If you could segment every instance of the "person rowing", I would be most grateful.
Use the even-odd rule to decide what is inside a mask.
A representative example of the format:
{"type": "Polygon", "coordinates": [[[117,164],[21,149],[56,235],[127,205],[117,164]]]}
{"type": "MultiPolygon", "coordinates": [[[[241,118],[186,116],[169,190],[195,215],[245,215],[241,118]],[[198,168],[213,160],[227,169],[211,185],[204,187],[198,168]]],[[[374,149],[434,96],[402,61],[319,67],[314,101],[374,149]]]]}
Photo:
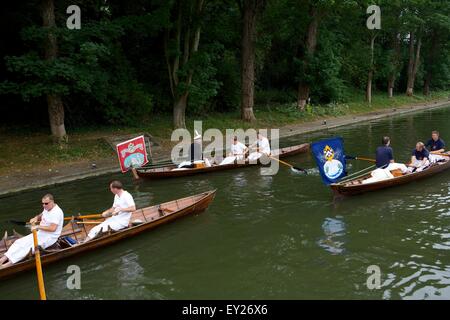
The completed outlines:
{"type": "Polygon", "coordinates": [[[440,137],[440,135],[438,131],[432,131],[432,135],[430,141],[429,139],[425,146],[426,147],[428,147],[430,151],[431,154],[437,154],[444,153],[445,149],[445,143],[440,137]]]}
{"type": "Polygon", "coordinates": [[[245,160],[245,154],[246,154],[248,150],[247,146],[239,141],[238,140],[237,136],[234,136],[232,140],[230,151],[228,155],[220,164],[221,165],[229,164],[233,163],[237,160],[245,160]]]}
{"type": "Polygon", "coordinates": [[[131,194],[125,190],[123,190],[123,186],[121,182],[117,180],[110,182],[110,191],[115,195],[114,198],[113,206],[109,209],[103,212],[102,215],[104,217],[110,217],[104,221],[90,230],[87,237],[85,238],[84,242],[90,241],[96,237],[100,232],[107,232],[109,228],[115,231],[128,227],[132,213],[136,208],[134,200],[131,194]]]}
{"type": "Polygon", "coordinates": [[[427,168],[430,164],[429,157],[430,153],[429,152],[425,147],[424,143],[422,142],[417,142],[416,147],[412,152],[411,161],[409,165],[408,166],[408,171],[411,172],[418,172],[422,171],[427,168]]]}
{"type": "Polygon", "coordinates": [[[441,139],[438,131],[432,131],[432,136],[430,140],[429,139],[425,146],[430,149],[430,152],[429,159],[431,163],[433,163],[441,161],[445,161],[447,159],[442,156],[445,151],[445,142],[441,139]]]}
{"type": "MultiPolygon", "coordinates": [[[[64,219],[64,214],[62,210],[55,202],[52,194],[47,194],[42,197],[43,212],[28,221],[33,225],[31,230],[37,229],[38,245],[44,249],[48,248],[55,244],[60,236],[63,227],[64,219]],[[38,223],[40,225],[34,225],[38,223]]],[[[30,252],[34,253],[34,244],[33,235],[32,233],[15,241],[4,255],[4,256],[0,258],[0,269],[8,267],[24,259],[30,252]]]]}
{"type": "Polygon", "coordinates": [[[253,149],[251,148],[256,149],[256,151],[249,154],[248,159],[250,161],[255,161],[257,160],[264,155],[269,156],[271,152],[269,140],[265,137],[258,131],[257,135],[257,139],[255,143],[254,143],[248,148],[253,149]]]}
{"type": "Polygon", "coordinates": [[[391,146],[390,147],[391,142],[390,137],[384,135],[381,142],[383,144],[376,149],[376,168],[386,169],[390,171],[399,169],[403,173],[407,173],[407,166],[401,163],[396,163],[393,156],[393,150],[391,146]]]}

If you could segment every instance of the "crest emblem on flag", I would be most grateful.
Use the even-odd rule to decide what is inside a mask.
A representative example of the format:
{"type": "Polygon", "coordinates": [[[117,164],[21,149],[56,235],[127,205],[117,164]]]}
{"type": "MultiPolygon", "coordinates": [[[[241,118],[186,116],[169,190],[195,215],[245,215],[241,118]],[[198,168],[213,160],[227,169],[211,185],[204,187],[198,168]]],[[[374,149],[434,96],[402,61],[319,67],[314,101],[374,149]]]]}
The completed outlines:
{"type": "Polygon", "coordinates": [[[140,167],[148,163],[148,160],[144,136],[140,136],[118,144],[117,143],[116,148],[117,152],[121,169],[123,173],[127,172],[131,168],[140,167]]]}
{"type": "Polygon", "coordinates": [[[338,137],[312,143],[311,148],[323,181],[327,184],[335,183],[342,177],[346,175],[346,162],[342,138],[338,137]]]}

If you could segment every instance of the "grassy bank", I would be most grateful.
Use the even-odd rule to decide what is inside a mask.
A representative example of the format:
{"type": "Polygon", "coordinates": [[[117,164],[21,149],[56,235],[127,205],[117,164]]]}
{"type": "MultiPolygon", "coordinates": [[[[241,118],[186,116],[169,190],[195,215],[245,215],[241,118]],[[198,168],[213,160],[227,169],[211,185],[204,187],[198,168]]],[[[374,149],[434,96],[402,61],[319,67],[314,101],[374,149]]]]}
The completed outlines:
{"type": "MultiPolygon", "coordinates": [[[[141,124],[137,127],[112,127],[78,128],[70,132],[69,145],[61,147],[53,144],[48,134],[43,132],[33,132],[26,128],[0,129],[0,146],[2,153],[0,160],[0,175],[11,173],[30,172],[34,170],[53,170],[59,166],[64,166],[83,161],[91,161],[108,157],[115,157],[115,153],[102,137],[136,133],[147,132],[159,139],[164,144],[169,144],[170,137],[172,130],[172,119],[170,115],[160,115],[147,123],[141,124]]],[[[355,94],[348,103],[308,106],[304,112],[300,112],[294,104],[274,104],[255,107],[256,123],[247,123],[239,120],[239,112],[225,113],[214,113],[206,115],[188,116],[186,121],[188,128],[192,130],[194,120],[203,120],[203,130],[210,128],[216,128],[222,130],[229,128],[278,128],[285,125],[298,124],[323,118],[366,113],[413,104],[418,104],[434,100],[445,99],[450,95],[450,91],[435,92],[430,98],[420,95],[410,97],[400,95],[390,99],[383,93],[374,94],[372,105],[368,105],[364,100],[364,96],[355,94]]]]}

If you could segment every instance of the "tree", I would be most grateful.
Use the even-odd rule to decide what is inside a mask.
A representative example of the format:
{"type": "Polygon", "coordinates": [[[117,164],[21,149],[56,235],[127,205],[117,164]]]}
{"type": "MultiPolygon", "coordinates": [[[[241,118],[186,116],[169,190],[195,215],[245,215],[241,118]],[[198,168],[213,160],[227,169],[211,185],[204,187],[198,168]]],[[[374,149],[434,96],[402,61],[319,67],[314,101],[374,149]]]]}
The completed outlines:
{"type": "Polygon", "coordinates": [[[255,53],[256,31],[256,26],[258,18],[265,6],[266,2],[265,0],[242,0],[238,0],[238,4],[241,11],[242,34],[241,39],[241,118],[245,121],[249,122],[256,119],[253,110],[254,104],[255,70],[255,53]]]}
{"type": "Polygon", "coordinates": [[[446,59],[442,57],[442,51],[446,51],[444,46],[448,46],[448,41],[450,30],[450,5],[448,2],[434,1],[430,1],[424,13],[426,22],[424,26],[425,41],[424,42],[424,67],[425,75],[423,89],[423,93],[426,95],[430,95],[432,82],[435,75],[445,69],[446,59]]]}
{"type": "MultiPolygon", "coordinates": [[[[64,107],[62,99],[60,95],[56,93],[47,93],[46,98],[47,98],[49,121],[52,135],[58,142],[67,141],[67,136],[64,121],[64,107]]],[[[42,13],[43,25],[48,31],[46,40],[45,41],[45,60],[52,62],[58,57],[58,48],[56,35],[54,33],[55,24],[54,1],[52,0],[42,0],[42,13]]]]}
{"type": "Polygon", "coordinates": [[[194,0],[186,1],[178,0],[175,2],[174,13],[175,20],[173,26],[166,29],[164,40],[164,48],[169,76],[170,88],[173,100],[173,122],[174,128],[186,128],[185,115],[192,82],[195,69],[192,62],[198,50],[201,32],[201,18],[204,7],[204,0],[194,0]]]}
{"type": "MultiPolygon", "coordinates": [[[[315,53],[317,45],[317,40],[319,24],[321,18],[323,17],[324,13],[314,2],[310,2],[308,11],[310,20],[308,25],[306,34],[303,39],[303,40],[299,46],[298,52],[298,58],[303,61],[303,68],[305,75],[308,73],[308,69],[311,63],[315,53]]],[[[300,79],[298,86],[297,107],[303,111],[306,105],[310,92],[310,83],[306,79],[306,75],[300,79]]]]}

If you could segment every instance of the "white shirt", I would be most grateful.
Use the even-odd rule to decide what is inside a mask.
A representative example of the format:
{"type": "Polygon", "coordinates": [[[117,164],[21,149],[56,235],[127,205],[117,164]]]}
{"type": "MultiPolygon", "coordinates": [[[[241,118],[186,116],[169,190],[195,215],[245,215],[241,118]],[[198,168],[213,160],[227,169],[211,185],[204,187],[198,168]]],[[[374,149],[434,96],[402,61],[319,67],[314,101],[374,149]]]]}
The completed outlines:
{"type": "Polygon", "coordinates": [[[56,242],[60,235],[63,227],[64,219],[64,214],[60,207],[56,204],[50,211],[44,210],[43,209],[40,225],[41,226],[49,227],[51,224],[55,224],[58,226],[54,232],[50,232],[41,230],[38,231],[38,235],[42,242],[46,242],[48,241],[52,242],[56,242]]]}
{"type": "MultiPolygon", "coordinates": [[[[123,190],[120,196],[117,194],[115,195],[113,205],[114,208],[127,208],[135,205],[134,199],[130,193],[124,190],[123,190]]],[[[131,216],[131,212],[127,212],[121,211],[116,215],[119,217],[129,219],[131,216]]]]}
{"type": "Polygon", "coordinates": [[[244,151],[245,151],[246,147],[243,143],[239,142],[238,141],[235,145],[234,142],[231,146],[231,151],[232,155],[236,156],[237,155],[243,155],[244,151]]]}
{"type": "Polygon", "coordinates": [[[264,137],[263,136],[261,140],[258,140],[259,150],[260,153],[264,153],[268,155],[269,155],[271,151],[270,148],[270,144],[268,139],[264,137]]]}

